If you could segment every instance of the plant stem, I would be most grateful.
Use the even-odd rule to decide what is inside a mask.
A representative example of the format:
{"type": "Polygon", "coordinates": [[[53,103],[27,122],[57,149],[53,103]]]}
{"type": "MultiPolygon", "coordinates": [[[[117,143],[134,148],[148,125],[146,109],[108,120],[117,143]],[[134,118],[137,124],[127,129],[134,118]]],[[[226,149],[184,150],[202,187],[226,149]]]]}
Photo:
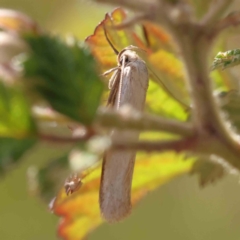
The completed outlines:
{"type": "Polygon", "coordinates": [[[154,4],[154,6],[158,5],[158,1],[154,0],[130,0],[132,1],[126,0],[94,0],[97,2],[110,4],[115,5],[120,5],[133,10],[138,11],[143,11],[145,12],[152,8],[154,4]]]}
{"type": "MultiPolygon", "coordinates": [[[[101,0],[97,1],[115,4],[119,4],[132,10],[139,11],[147,16],[152,15],[148,18],[157,24],[166,25],[176,41],[177,46],[185,66],[186,79],[192,102],[191,108],[192,110],[191,114],[193,129],[191,125],[191,133],[196,132],[197,146],[189,145],[194,148],[190,149],[196,153],[200,151],[211,154],[216,154],[219,152],[218,156],[222,157],[234,166],[240,169],[240,161],[238,160],[240,155],[240,145],[234,134],[221,116],[221,111],[217,104],[216,100],[213,95],[213,89],[212,82],[209,76],[208,54],[211,52],[211,46],[215,36],[209,33],[216,27],[214,25],[234,0],[220,0],[213,2],[208,12],[199,23],[194,22],[191,17],[188,18],[185,9],[180,7],[176,9],[176,5],[167,3],[167,1],[151,1],[150,4],[142,0],[141,1],[101,0]]],[[[176,149],[176,145],[181,144],[187,139],[182,140],[152,143],[154,142],[148,142],[128,143],[128,146],[124,143],[112,145],[122,149],[134,148],[136,150],[157,150],[176,149]]],[[[183,128],[174,123],[173,125],[178,127],[175,128],[181,135],[183,128]]],[[[219,30],[225,28],[229,23],[223,22],[219,26],[219,30]]],[[[144,128],[144,124],[139,120],[139,126],[144,128]]],[[[188,149],[185,144],[180,150],[188,149]]],[[[156,119],[155,123],[154,127],[158,128],[158,124],[156,119]]],[[[133,122],[128,122],[132,128],[133,122]]],[[[166,125],[170,129],[169,121],[166,125]]],[[[161,118],[159,122],[164,122],[161,118]]]]}
{"type": "Polygon", "coordinates": [[[212,1],[212,3],[210,7],[208,12],[205,14],[200,23],[202,25],[209,26],[213,24],[220,18],[230,5],[232,4],[233,0],[220,0],[216,1],[212,1]]]}
{"type": "Polygon", "coordinates": [[[178,39],[177,43],[181,52],[181,56],[184,63],[185,69],[186,78],[190,95],[192,100],[192,118],[195,126],[198,130],[199,133],[206,131],[214,131],[211,125],[212,121],[216,120],[216,104],[213,97],[212,88],[212,83],[208,76],[209,75],[207,58],[209,50],[209,43],[203,38],[197,37],[197,31],[191,26],[189,26],[188,35],[184,32],[179,31],[177,35],[178,39]]]}
{"type": "Polygon", "coordinates": [[[221,20],[211,29],[209,29],[209,35],[212,39],[212,37],[216,37],[220,32],[227,28],[232,26],[236,26],[240,24],[240,12],[238,11],[239,12],[234,12],[230,14],[225,18],[221,20]]]}
{"type": "MultiPolygon", "coordinates": [[[[117,6],[122,6],[132,10],[132,11],[137,12],[143,13],[142,17],[143,16],[146,16],[146,19],[151,20],[156,22],[160,21],[161,23],[170,27],[171,24],[168,17],[169,12],[165,9],[168,8],[170,4],[166,1],[162,0],[130,0],[132,1],[126,0],[94,0],[97,2],[101,3],[105,3],[117,6]]],[[[135,23],[137,19],[132,18],[130,21],[135,23]]],[[[171,7],[167,10],[171,11],[171,7]]]]}
{"type": "Polygon", "coordinates": [[[58,144],[68,144],[81,142],[85,142],[91,138],[94,134],[94,133],[90,131],[88,132],[82,136],[73,137],[63,136],[59,136],[47,134],[40,133],[38,134],[38,138],[42,141],[50,142],[58,144]]]}
{"type": "Polygon", "coordinates": [[[240,169],[240,163],[239,159],[240,151],[240,145],[233,132],[227,125],[221,115],[221,111],[217,104],[213,94],[212,80],[209,78],[208,61],[208,53],[210,52],[211,42],[200,26],[189,26],[188,34],[185,33],[186,29],[180,30],[178,33],[178,44],[185,67],[187,84],[188,84],[190,94],[192,101],[192,116],[194,125],[202,142],[206,141],[208,137],[214,138],[215,142],[211,142],[210,144],[218,146],[221,148],[224,146],[224,157],[221,153],[222,149],[219,149],[219,155],[232,164],[240,169]]]}
{"type": "Polygon", "coordinates": [[[195,137],[191,137],[187,138],[178,140],[160,141],[149,141],[129,142],[116,142],[112,143],[112,147],[113,149],[124,150],[132,150],[149,151],[153,151],[160,152],[172,150],[178,152],[189,150],[196,147],[197,142],[197,138],[195,137]]]}
{"type": "Polygon", "coordinates": [[[170,133],[177,134],[184,136],[189,136],[193,135],[193,127],[190,123],[177,121],[172,119],[169,119],[154,115],[141,113],[135,110],[131,110],[131,114],[112,110],[104,108],[102,108],[97,112],[96,124],[105,127],[109,128],[130,129],[144,131],[161,131],[170,133]]]}

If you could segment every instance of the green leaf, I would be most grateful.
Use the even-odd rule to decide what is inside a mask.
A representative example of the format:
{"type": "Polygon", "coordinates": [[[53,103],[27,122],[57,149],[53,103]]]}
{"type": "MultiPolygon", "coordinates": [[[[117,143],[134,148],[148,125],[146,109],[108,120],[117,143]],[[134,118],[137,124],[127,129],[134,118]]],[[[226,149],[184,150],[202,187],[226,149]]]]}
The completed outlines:
{"type": "MultiPolygon", "coordinates": [[[[233,173],[234,171],[233,167],[231,166],[225,161],[216,156],[212,155],[210,156],[197,156],[197,159],[192,168],[191,174],[199,174],[199,182],[201,186],[205,186],[209,183],[215,182],[224,176],[227,171],[233,173]]],[[[220,106],[223,111],[222,116],[230,124],[232,129],[239,133],[240,133],[240,98],[240,94],[237,90],[232,90],[228,92],[221,92],[218,96],[218,102],[220,106]]]]}
{"type": "Polygon", "coordinates": [[[192,169],[190,173],[191,174],[195,174],[199,175],[199,185],[203,187],[210,183],[216,182],[216,181],[224,176],[225,172],[225,170],[223,166],[210,160],[209,158],[205,157],[200,157],[193,165],[192,169]]]}
{"type": "Polygon", "coordinates": [[[222,92],[219,96],[220,103],[221,107],[224,111],[225,114],[223,115],[226,119],[226,120],[230,121],[232,129],[239,133],[240,133],[240,94],[239,92],[235,90],[232,90],[228,92],[222,92]]]}
{"type": "Polygon", "coordinates": [[[59,190],[63,185],[63,181],[66,177],[76,173],[84,173],[84,175],[87,175],[98,167],[99,157],[93,153],[87,151],[87,145],[81,143],[74,146],[76,147],[69,152],[68,151],[62,156],[52,161],[44,167],[37,170],[38,173],[32,181],[36,182],[37,189],[30,189],[34,192],[36,192],[45,200],[49,201],[56,195],[59,190]]]}
{"type": "Polygon", "coordinates": [[[189,115],[187,111],[183,109],[182,105],[178,103],[175,99],[171,98],[163,89],[159,87],[159,85],[152,81],[150,81],[146,99],[146,104],[148,111],[163,116],[180,120],[186,120],[188,116],[189,115]]]}
{"type": "Polygon", "coordinates": [[[4,138],[0,138],[0,174],[1,174],[7,170],[14,164],[18,162],[26,151],[29,149],[35,144],[36,140],[30,139],[24,139],[4,138]]]}
{"type": "Polygon", "coordinates": [[[237,65],[240,64],[240,49],[234,49],[224,52],[220,52],[216,55],[212,64],[211,70],[219,69],[223,69],[222,70],[226,68],[232,67],[237,65]]]}
{"type": "MultiPolygon", "coordinates": [[[[83,179],[83,184],[80,189],[71,195],[67,196],[64,187],[60,190],[52,206],[52,209],[54,213],[62,217],[58,232],[59,236],[65,239],[85,239],[89,233],[91,231],[103,222],[99,207],[99,190],[101,170],[100,167],[83,179]]],[[[182,155],[171,152],[167,152],[162,154],[138,154],[136,164],[135,163],[134,175],[132,185],[132,204],[134,205],[151,191],[152,191],[166,183],[172,179],[187,172],[191,169],[193,162],[190,158],[187,162],[182,155]]]]}
{"type": "MultiPolygon", "coordinates": [[[[57,37],[44,35],[42,36],[27,36],[26,39],[32,51],[28,59],[24,63],[25,73],[26,77],[36,77],[37,81],[32,82],[36,91],[47,100],[54,109],[61,113],[66,115],[75,120],[87,125],[91,123],[94,117],[99,104],[103,89],[103,84],[98,75],[96,65],[94,59],[87,49],[85,49],[76,42],[70,46],[69,46],[57,37]]],[[[29,81],[33,79],[28,79],[29,81]]]]}
{"type": "Polygon", "coordinates": [[[31,115],[30,108],[22,92],[15,88],[6,86],[0,81],[0,137],[6,137],[21,138],[26,136],[33,135],[36,130],[35,124],[31,115]]]}
{"type": "Polygon", "coordinates": [[[38,192],[42,198],[46,200],[46,201],[50,201],[60,188],[63,184],[63,181],[70,172],[69,166],[68,155],[69,154],[65,154],[65,155],[50,162],[49,164],[42,168],[38,170],[37,179],[34,180],[38,182],[37,183],[38,189],[34,189],[34,191],[38,192]]]}

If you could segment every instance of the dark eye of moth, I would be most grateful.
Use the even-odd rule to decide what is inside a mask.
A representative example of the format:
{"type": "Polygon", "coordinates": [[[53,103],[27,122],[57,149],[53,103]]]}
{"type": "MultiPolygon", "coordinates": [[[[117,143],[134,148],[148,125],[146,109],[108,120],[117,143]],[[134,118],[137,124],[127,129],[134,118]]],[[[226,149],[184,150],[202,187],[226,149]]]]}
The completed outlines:
{"type": "MultiPolygon", "coordinates": [[[[129,62],[129,59],[127,55],[125,58],[125,64],[129,62]]],[[[122,66],[123,62],[123,58],[121,58],[120,63],[122,66]]]]}

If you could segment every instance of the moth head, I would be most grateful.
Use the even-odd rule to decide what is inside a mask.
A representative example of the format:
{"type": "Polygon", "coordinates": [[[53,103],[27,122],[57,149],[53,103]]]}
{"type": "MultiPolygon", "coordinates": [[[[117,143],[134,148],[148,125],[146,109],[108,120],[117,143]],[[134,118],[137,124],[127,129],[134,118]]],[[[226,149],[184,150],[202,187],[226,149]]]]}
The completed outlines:
{"type": "Polygon", "coordinates": [[[121,67],[123,63],[124,60],[125,64],[126,64],[130,62],[131,62],[135,61],[139,59],[139,57],[137,53],[134,51],[144,51],[144,50],[138,47],[130,45],[130,46],[127,47],[122,50],[118,55],[118,62],[121,67]]]}
{"type": "Polygon", "coordinates": [[[128,47],[124,49],[118,54],[118,62],[121,67],[123,63],[124,60],[124,64],[126,64],[130,62],[132,62],[138,59],[139,59],[139,57],[136,52],[135,52],[128,47]]]}

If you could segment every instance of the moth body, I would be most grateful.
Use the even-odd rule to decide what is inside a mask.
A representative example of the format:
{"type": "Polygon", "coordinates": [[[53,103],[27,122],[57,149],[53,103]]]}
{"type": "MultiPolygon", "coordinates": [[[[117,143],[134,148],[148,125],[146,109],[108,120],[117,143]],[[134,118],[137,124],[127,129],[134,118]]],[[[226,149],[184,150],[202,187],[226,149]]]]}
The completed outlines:
{"type": "MultiPolygon", "coordinates": [[[[135,160],[136,152],[132,151],[108,150],[104,156],[102,172],[100,192],[100,206],[103,217],[110,222],[119,221],[128,215],[131,210],[131,186],[135,160]]],[[[119,66],[113,75],[109,83],[109,86],[111,90],[108,102],[109,105],[118,110],[124,106],[129,105],[133,108],[139,111],[142,111],[145,103],[146,93],[148,86],[148,71],[145,62],[133,51],[128,47],[121,51],[118,56],[118,64],[119,66]]],[[[113,129],[111,133],[112,141],[137,141],[139,136],[138,131],[122,131],[113,129]]]]}

